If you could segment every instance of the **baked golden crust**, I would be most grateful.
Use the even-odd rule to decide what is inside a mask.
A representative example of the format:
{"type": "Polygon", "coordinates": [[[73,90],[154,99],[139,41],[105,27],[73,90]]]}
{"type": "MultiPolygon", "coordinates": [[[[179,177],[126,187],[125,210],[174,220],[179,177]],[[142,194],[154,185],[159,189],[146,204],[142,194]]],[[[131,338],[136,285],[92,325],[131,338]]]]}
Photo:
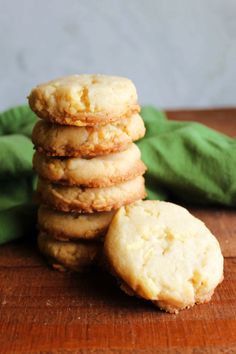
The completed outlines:
{"type": "Polygon", "coordinates": [[[38,151],[50,156],[77,156],[90,157],[107,154],[124,150],[134,141],[142,138],[145,133],[144,123],[140,115],[136,114],[120,121],[102,126],[86,127],[65,126],[49,123],[43,120],[39,120],[34,127],[32,135],[32,140],[35,146],[38,151]]]}
{"type": "Polygon", "coordinates": [[[106,212],[86,214],[68,213],[62,212],[49,208],[45,206],[41,205],[38,211],[38,225],[40,230],[48,234],[52,237],[62,241],[71,240],[101,240],[105,234],[112,219],[114,212],[106,212]]]}
{"type": "Polygon", "coordinates": [[[112,271],[122,281],[122,289],[137,296],[151,301],[156,305],[167,312],[176,313],[180,310],[191,307],[196,303],[201,303],[209,301],[216,287],[223,280],[223,257],[217,240],[200,220],[192,216],[186,209],[171,203],[156,201],[139,201],[119,209],[113,218],[106,235],[104,246],[104,253],[112,271]]]}
{"type": "Polygon", "coordinates": [[[64,125],[91,126],[98,124],[106,124],[124,118],[140,111],[140,107],[137,103],[137,93],[134,85],[130,80],[125,78],[102,75],[73,75],[66,77],[60,78],[37,86],[32,90],[29,96],[29,104],[32,110],[41,118],[64,125]]]}
{"type": "Polygon", "coordinates": [[[67,212],[91,213],[96,212],[109,211],[120,208],[122,206],[143,198],[146,196],[144,183],[144,179],[141,175],[131,180],[120,184],[102,188],[84,188],[75,186],[69,187],[50,183],[43,179],[39,179],[37,190],[39,200],[43,203],[50,206],[55,209],[67,212]]]}
{"type": "Polygon", "coordinates": [[[59,183],[65,185],[75,185],[95,188],[96,187],[106,187],[121,183],[134,178],[137,176],[143,175],[147,168],[141,160],[141,154],[139,149],[135,144],[131,144],[125,151],[103,156],[99,156],[88,159],[78,157],[66,158],[61,158],[49,157],[36,152],[33,159],[33,166],[39,176],[52,182],[59,183]]]}
{"type": "Polygon", "coordinates": [[[89,126],[91,127],[97,125],[104,125],[118,121],[126,118],[132,115],[140,112],[140,106],[137,104],[129,107],[118,116],[115,110],[111,111],[112,112],[108,114],[102,113],[98,113],[94,114],[90,112],[80,113],[75,114],[77,115],[70,116],[64,115],[62,116],[54,114],[53,116],[50,116],[47,111],[39,111],[33,108],[32,102],[29,102],[30,107],[37,115],[39,117],[49,122],[64,125],[70,125],[80,127],[89,126]]]}
{"type": "Polygon", "coordinates": [[[61,271],[66,270],[66,269],[81,272],[85,271],[92,265],[96,263],[100,256],[102,251],[102,243],[90,242],[85,243],[81,242],[67,242],[59,241],[54,239],[44,232],[40,232],[38,236],[38,246],[40,251],[47,257],[49,261],[52,265],[54,269],[61,271]]]}

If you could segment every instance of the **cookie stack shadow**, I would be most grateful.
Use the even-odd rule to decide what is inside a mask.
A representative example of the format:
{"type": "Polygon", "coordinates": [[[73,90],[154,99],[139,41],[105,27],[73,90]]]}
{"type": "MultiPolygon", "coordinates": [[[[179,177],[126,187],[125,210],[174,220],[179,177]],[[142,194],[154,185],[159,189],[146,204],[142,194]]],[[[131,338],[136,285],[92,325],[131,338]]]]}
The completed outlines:
{"type": "Polygon", "coordinates": [[[33,166],[39,177],[37,189],[37,194],[40,205],[38,212],[38,245],[40,250],[48,259],[55,269],[62,270],[68,269],[82,271],[92,265],[100,262],[104,236],[116,210],[123,206],[145,197],[144,175],[146,167],[142,161],[139,149],[133,142],[143,137],[145,133],[144,123],[139,113],[140,108],[137,102],[136,88],[129,79],[99,75],[75,75],[46,83],[38,86],[31,91],[29,98],[30,108],[41,118],[35,125],[32,136],[36,151],[33,160],[33,166]]]}

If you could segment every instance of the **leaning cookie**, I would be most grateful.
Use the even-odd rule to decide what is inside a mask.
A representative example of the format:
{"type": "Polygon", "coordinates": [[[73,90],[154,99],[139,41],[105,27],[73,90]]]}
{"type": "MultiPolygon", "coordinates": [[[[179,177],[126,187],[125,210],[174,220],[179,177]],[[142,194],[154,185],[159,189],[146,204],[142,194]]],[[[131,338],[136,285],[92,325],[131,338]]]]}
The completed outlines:
{"type": "Polygon", "coordinates": [[[85,127],[67,126],[50,123],[44,120],[39,120],[34,127],[32,134],[32,140],[36,148],[36,150],[50,156],[77,156],[90,157],[112,153],[125,150],[132,142],[140,139],[144,136],[145,132],[144,122],[139,114],[134,114],[129,117],[113,123],[105,125],[100,125],[92,127],[85,127]]]}
{"type": "Polygon", "coordinates": [[[146,196],[144,183],[144,179],[141,175],[131,180],[110,187],[96,188],[83,188],[76,186],[70,187],[51,183],[39,178],[37,192],[39,200],[45,204],[62,211],[69,212],[92,213],[94,212],[109,211],[120,208],[122,206],[143,198],[146,196]]]}
{"type": "Polygon", "coordinates": [[[85,243],[79,242],[65,242],[56,240],[52,238],[46,233],[40,232],[38,236],[38,246],[40,251],[47,257],[49,262],[53,267],[55,269],[60,271],[71,270],[80,272],[88,270],[89,267],[99,261],[100,255],[102,251],[102,243],[90,242],[85,243]]]}
{"type": "Polygon", "coordinates": [[[67,240],[101,240],[105,234],[111,221],[114,214],[114,211],[107,212],[93,213],[87,214],[67,213],[55,210],[42,205],[38,209],[38,226],[40,230],[48,234],[52,237],[56,239],[64,241],[67,240]]]}
{"type": "Polygon", "coordinates": [[[141,201],[121,208],[114,216],[105,239],[104,251],[112,271],[123,283],[122,289],[128,293],[132,293],[147,300],[151,300],[154,304],[168,312],[175,313],[182,309],[191,307],[196,303],[203,303],[210,300],[215,288],[223,280],[223,258],[219,244],[216,239],[207,228],[203,222],[193,216],[184,208],[171,203],[155,201],[141,201]]]}
{"type": "Polygon", "coordinates": [[[29,104],[32,110],[40,117],[50,121],[64,125],[88,126],[100,124],[106,124],[129,116],[141,110],[137,102],[137,93],[134,85],[130,80],[126,78],[102,75],[73,75],[54,80],[37,86],[32,90],[29,96],[29,104]]]}
{"type": "Polygon", "coordinates": [[[66,185],[74,185],[90,187],[104,187],[111,186],[115,184],[118,184],[144,174],[146,167],[141,160],[141,154],[139,149],[135,144],[131,144],[128,149],[122,152],[87,159],[78,157],[66,158],[61,158],[49,157],[36,152],[33,159],[33,165],[38,175],[52,182],[55,182],[66,185]]]}

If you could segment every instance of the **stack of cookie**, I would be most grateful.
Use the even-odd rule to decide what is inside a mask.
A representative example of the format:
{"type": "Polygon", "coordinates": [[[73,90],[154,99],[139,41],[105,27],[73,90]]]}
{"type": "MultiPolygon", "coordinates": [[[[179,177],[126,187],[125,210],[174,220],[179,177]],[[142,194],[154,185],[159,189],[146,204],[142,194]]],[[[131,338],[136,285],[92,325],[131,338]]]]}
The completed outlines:
{"type": "Polygon", "coordinates": [[[40,249],[49,259],[55,268],[61,270],[67,268],[80,271],[98,260],[103,244],[103,238],[116,209],[145,197],[144,174],[146,168],[141,159],[139,148],[132,142],[144,137],[145,127],[142,119],[138,113],[140,108],[137,102],[136,89],[130,80],[123,78],[100,75],[75,75],[56,80],[40,85],[33,89],[29,97],[29,104],[32,110],[42,119],[37,122],[33,131],[32,139],[36,149],[33,161],[33,165],[39,176],[37,191],[40,203],[38,215],[38,223],[39,227],[38,244],[40,249]]]}

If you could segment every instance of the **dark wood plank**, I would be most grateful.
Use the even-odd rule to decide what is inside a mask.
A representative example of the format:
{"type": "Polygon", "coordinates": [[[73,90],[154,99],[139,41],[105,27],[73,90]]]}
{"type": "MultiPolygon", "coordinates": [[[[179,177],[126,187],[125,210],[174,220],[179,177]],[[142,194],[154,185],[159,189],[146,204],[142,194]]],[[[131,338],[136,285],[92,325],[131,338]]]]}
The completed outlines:
{"type": "MultiPolygon", "coordinates": [[[[210,303],[196,306],[190,310],[182,311],[178,316],[162,313],[147,302],[126,295],[119,290],[113,278],[109,275],[97,270],[86,274],[57,273],[49,268],[37,251],[34,234],[31,239],[14,242],[0,247],[0,331],[0,353],[9,353],[123,353],[131,354],[158,353],[184,353],[188,354],[217,353],[236,353],[236,211],[231,209],[217,208],[190,208],[191,212],[203,220],[217,237],[222,247],[225,258],[225,280],[217,289],[210,303]]],[[[236,136],[236,109],[229,110],[168,112],[169,118],[179,120],[196,120],[232,136],[236,136]]]]}
{"type": "Polygon", "coordinates": [[[228,109],[216,109],[194,110],[186,110],[172,111],[170,110],[166,112],[169,119],[185,121],[196,121],[200,123],[204,124],[211,128],[215,129],[223,133],[236,138],[236,108],[230,108],[228,109]]]}
{"type": "MultiPolygon", "coordinates": [[[[9,353],[16,351],[24,353],[47,352],[51,350],[103,349],[121,349],[132,350],[136,348],[143,349],[158,349],[172,347],[179,350],[206,346],[214,348],[234,345],[236,329],[236,258],[227,258],[225,262],[225,280],[217,289],[211,303],[197,306],[176,316],[160,312],[147,302],[127,296],[118,289],[113,278],[107,274],[98,271],[85,274],[58,273],[50,269],[44,263],[40,266],[23,268],[16,265],[10,268],[1,266],[0,271],[0,283],[5,285],[1,292],[1,301],[2,307],[0,316],[1,332],[5,334],[0,338],[0,349],[9,353]]],[[[22,252],[22,258],[26,257],[23,242],[13,254],[22,252]]],[[[37,250],[32,248],[32,257],[38,258],[37,250]]]]}

